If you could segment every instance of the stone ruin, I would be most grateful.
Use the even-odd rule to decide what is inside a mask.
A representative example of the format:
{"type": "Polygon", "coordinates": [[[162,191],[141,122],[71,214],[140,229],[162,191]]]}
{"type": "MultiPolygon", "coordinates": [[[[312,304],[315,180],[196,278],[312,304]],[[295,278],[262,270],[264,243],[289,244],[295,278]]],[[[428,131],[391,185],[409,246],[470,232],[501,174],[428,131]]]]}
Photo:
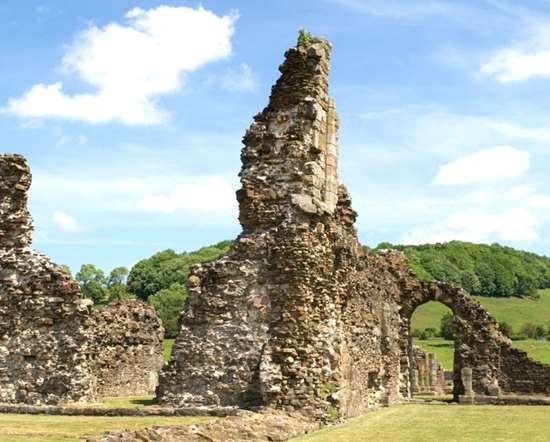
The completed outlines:
{"type": "Polygon", "coordinates": [[[162,365],[162,342],[163,330],[160,320],[151,306],[137,301],[122,301],[100,310],[92,310],[92,302],[82,297],[79,286],[63,268],[55,264],[46,256],[30,248],[32,231],[31,218],[27,208],[27,192],[31,183],[31,174],[27,163],[21,155],[0,154],[0,403],[53,404],[76,401],[92,401],[102,396],[110,396],[151,393],[156,388],[158,371],[162,365]]]}
{"type": "MultiPolygon", "coordinates": [[[[268,106],[255,117],[243,140],[239,218],[243,230],[228,253],[215,261],[193,267],[188,280],[189,293],[170,363],[162,369],[156,395],[159,403],[175,407],[264,407],[290,411],[299,410],[317,418],[354,416],[383,405],[390,405],[412,397],[415,365],[410,328],[411,317],[418,306],[433,300],[447,305],[454,313],[455,350],[453,376],[454,399],[467,403],[514,400],[523,395],[547,397],[550,404],[550,366],[532,361],[500,332],[497,322],[477,302],[457,287],[436,281],[420,282],[410,269],[404,255],[395,251],[366,252],[358,241],[350,196],[338,178],[338,117],[328,91],[330,44],[323,39],[311,38],[288,50],[268,106]]],[[[32,229],[26,201],[31,176],[25,160],[19,155],[0,155],[0,402],[51,403],[92,400],[102,395],[125,395],[149,393],[156,383],[161,357],[162,325],[151,307],[136,301],[124,301],[99,311],[93,310],[90,301],[83,299],[74,279],[45,256],[29,249],[32,229]]]]}
{"type": "MultiPolygon", "coordinates": [[[[435,353],[427,352],[419,347],[413,347],[410,360],[411,368],[411,391],[411,395],[428,395],[441,396],[447,393],[448,389],[447,383],[445,375],[445,371],[437,359],[435,353]]],[[[452,391],[452,382],[451,385],[449,393],[452,391]]]]}
{"type": "Polygon", "coordinates": [[[453,381],[455,399],[502,397],[507,394],[550,394],[550,366],[531,361],[524,352],[512,348],[510,341],[500,332],[497,322],[472,298],[457,287],[440,282],[420,282],[411,271],[403,254],[393,251],[366,253],[359,243],[354,225],[356,218],[348,192],[338,179],[338,118],[333,101],[328,94],[328,76],[331,47],[324,39],[314,38],[288,50],[268,105],[255,119],[243,138],[241,188],[237,193],[242,231],[228,253],[215,261],[193,267],[188,282],[190,294],[181,318],[181,327],[169,365],[163,368],[157,393],[160,403],[173,406],[203,406],[274,407],[289,411],[300,410],[318,416],[352,417],[382,405],[389,405],[411,397],[412,347],[410,333],[410,319],[417,306],[435,299],[453,310],[456,341],[453,381]]]}

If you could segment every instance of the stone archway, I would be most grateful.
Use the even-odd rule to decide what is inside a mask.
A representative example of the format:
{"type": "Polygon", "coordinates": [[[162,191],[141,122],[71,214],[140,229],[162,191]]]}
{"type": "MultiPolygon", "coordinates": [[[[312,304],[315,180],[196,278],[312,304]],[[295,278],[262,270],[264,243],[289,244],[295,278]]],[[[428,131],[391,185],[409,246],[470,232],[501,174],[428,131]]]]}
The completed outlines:
{"type": "Polygon", "coordinates": [[[464,366],[460,353],[457,349],[461,344],[466,335],[464,327],[460,325],[469,320],[464,317],[469,316],[469,312],[472,308],[459,307],[469,303],[461,289],[448,285],[439,283],[425,284],[421,283],[414,294],[403,299],[401,313],[403,322],[401,336],[405,337],[401,345],[402,350],[401,369],[404,379],[402,387],[402,394],[406,397],[410,397],[412,393],[410,384],[412,379],[412,338],[410,329],[411,325],[411,319],[417,308],[431,301],[439,302],[449,308],[453,314],[453,326],[455,338],[455,349],[453,358],[453,399],[458,402],[459,396],[464,395],[464,388],[461,377],[461,371],[464,366]]]}
{"type": "MultiPolygon", "coordinates": [[[[440,300],[430,299],[432,296],[426,296],[424,300],[420,301],[416,298],[402,310],[402,314],[407,315],[404,319],[404,327],[407,328],[406,334],[407,336],[405,353],[407,358],[402,360],[402,372],[407,374],[407,381],[409,384],[406,389],[405,394],[411,397],[415,394],[415,384],[418,380],[415,375],[415,366],[419,359],[426,358],[429,366],[435,365],[439,365],[437,360],[430,361],[435,355],[431,353],[427,353],[419,348],[413,346],[413,337],[411,331],[412,318],[419,308],[429,302],[437,302],[443,305],[449,309],[453,316],[453,330],[455,347],[459,347],[462,335],[460,331],[460,320],[456,315],[452,303],[450,305],[440,300]]],[[[460,395],[464,395],[464,388],[461,378],[461,372],[463,365],[459,353],[453,350],[453,363],[452,367],[453,377],[453,400],[458,401],[460,395]]],[[[435,376],[431,375],[430,380],[435,381],[435,376]]],[[[444,379],[440,382],[444,385],[444,379]]]]}
{"type": "Polygon", "coordinates": [[[423,282],[413,287],[404,287],[403,297],[401,301],[402,333],[401,349],[402,353],[401,363],[402,381],[401,391],[404,397],[410,397],[410,321],[413,313],[421,305],[429,301],[440,302],[452,310],[454,317],[454,329],[455,343],[453,375],[454,388],[453,393],[455,401],[470,402],[479,402],[512,395],[550,395],[550,366],[531,360],[525,352],[512,347],[512,342],[500,332],[498,322],[484,309],[481,304],[458,287],[440,282],[423,282]]]}

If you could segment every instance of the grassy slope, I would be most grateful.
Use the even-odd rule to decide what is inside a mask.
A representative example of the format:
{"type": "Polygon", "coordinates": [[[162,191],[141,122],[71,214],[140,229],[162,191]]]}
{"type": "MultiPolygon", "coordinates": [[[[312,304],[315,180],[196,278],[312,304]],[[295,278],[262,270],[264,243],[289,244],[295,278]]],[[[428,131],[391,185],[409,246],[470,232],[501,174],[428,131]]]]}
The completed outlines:
{"type": "MultiPolygon", "coordinates": [[[[550,321],[550,290],[540,290],[540,300],[513,298],[498,298],[476,297],[497,320],[509,323],[517,335],[523,323],[530,322],[542,325],[547,329],[550,321]]],[[[436,302],[430,302],[418,308],[412,317],[412,328],[424,329],[430,327],[439,329],[441,317],[449,310],[446,306],[436,302]]],[[[434,352],[445,368],[451,369],[453,354],[452,343],[439,338],[435,338],[425,341],[415,340],[415,344],[419,345],[429,351],[434,352]]],[[[550,341],[525,340],[523,341],[514,341],[514,346],[524,350],[534,359],[546,363],[550,363],[550,341]]]]}
{"type": "Polygon", "coordinates": [[[0,414],[0,442],[82,442],[82,437],[89,435],[100,435],[107,431],[127,429],[138,429],[154,425],[188,425],[204,421],[210,418],[198,417],[103,417],[69,416],[24,415],[0,414]]]}
{"type": "MultiPolygon", "coordinates": [[[[453,341],[447,341],[441,338],[433,338],[428,340],[421,340],[415,339],[414,344],[434,353],[445,369],[452,369],[453,363],[453,341]]],[[[514,346],[527,352],[531,358],[544,363],[550,364],[550,342],[543,340],[530,340],[513,341],[514,346]]]]}
{"type": "MultiPolygon", "coordinates": [[[[540,290],[540,299],[536,300],[515,298],[499,298],[475,297],[497,320],[509,323],[513,327],[514,333],[518,333],[522,324],[529,322],[542,325],[547,328],[550,321],[550,290],[540,290]]],[[[429,327],[433,327],[439,330],[441,317],[449,309],[442,304],[435,302],[430,302],[418,308],[414,314],[412,320],[412,329],[416,328],[423,329],[429,327]]]]}
{"type": "Polygon", "coordinates": [[[415,441],[497,441],[547,441],[550,433],[549,409],[545,407],[511,406],[476,406],[444,405],[440,406],[418,405],[404,405],[383,409],[365,415],[342,425],[322,430],[293,440],[297,442],[357,442],[390,441],[394,442],[415,441]]]}

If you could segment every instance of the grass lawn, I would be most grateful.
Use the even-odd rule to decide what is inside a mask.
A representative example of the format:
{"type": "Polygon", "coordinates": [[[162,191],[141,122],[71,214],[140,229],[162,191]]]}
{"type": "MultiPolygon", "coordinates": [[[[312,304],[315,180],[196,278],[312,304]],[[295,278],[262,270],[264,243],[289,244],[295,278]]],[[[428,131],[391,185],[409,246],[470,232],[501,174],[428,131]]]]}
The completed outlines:
{"type": "Polygon", "coordinates": [[[171,356],[172,350],[174,343],[175,339],[164,339],[163,342],[163,351],[164,361],[169,362],[171,356]]]}
{"type": "Polygon", "coordinates": [[[466,441],[470,442],[489,441],[548,441],[550,437],[550,411],[549,407],[523,406],[471,406],[449,405],[403,405],[382,409],[365,415],[342,425],[322,430],[293,440],[295,442],[376,442],[400,442],[411,441],[424,442],[466,441]]]}
{"type": "Polygon", "coordinates": [[[134,430],[154,425],[188,425],[205,421],[213,418],[205,417],[104,417],[68,416],[27,415],[9,414],[0,414],[0,442],[81,442],[86,435],[100,435],[106,431],[128,429],[134,430]]]}
{"type": "MultiPolygon", "coordinates": [[[[453,363],[453,341],[448,341],[441,338],[433,338],[428,340],[424,340],[414,339],[413,344],[419,346],[427,351],[435,353],[437,358],[441,363],[445,369],[452,369],[453,363]]],[[[532,359],[545,363],[550,364],[550,342],[543,340],[535,340],[529,339],[527,340],[513,341],[514,346],[527,352],[532,359]]],[[[550,408],[549,410],[549,419],[550,417],[550,408]]]]}
{"type": "MultiPolygon", "coordinates": [[[[538,325],[542,325],[547,329],[550,322],[550,290],[539,290],[540,300],[513,298],[475,297],[498,321],[506,322],[512,326],[514,333],[518,334],[522,325],[527,322],[531,322],[538,325]]],[[[441,303],[431,301],[421,306],[413,314],[411,329],[423,329],[431,327],[438,329],[440,328],[440,319],[449,309],[441,303]]]]}

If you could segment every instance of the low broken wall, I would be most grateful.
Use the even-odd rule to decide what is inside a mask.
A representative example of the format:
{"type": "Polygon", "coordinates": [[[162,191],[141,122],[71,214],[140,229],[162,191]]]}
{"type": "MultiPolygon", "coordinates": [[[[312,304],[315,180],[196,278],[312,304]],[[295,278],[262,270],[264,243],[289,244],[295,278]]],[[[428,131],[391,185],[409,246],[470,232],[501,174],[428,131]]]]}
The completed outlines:
{"type": "Polygon", "coordinates": [[[136,301],[117,303],[99,312],[93,309],[91,301],[82,297],[78,283],[61,267],[52,262],[47,256],[30,249],[32,229],[31,218],[27,208],[27,192],[31,183],[30,169],[25,159],[20,155],[4,154],[0,156],[0,403],[52,404],[77,401],[93,401],[100,395],[141,394],[152,392],[156,383],[156,377],[162,363],[161,327],[159,319],[152,308],[136,301]]]}
{"type": "Polygon", "coordinates": [[[137,300],[127,300],[116,302],[94,313],[94,337],[93,364],[92,371],[96,379],[96,391],[98,396],[119,396],[148,395],[154,393],[158,383],[158,374],[164,363],[162,353],[162,342],[164,331],[160,319],[152,306],[137,300]]]}

